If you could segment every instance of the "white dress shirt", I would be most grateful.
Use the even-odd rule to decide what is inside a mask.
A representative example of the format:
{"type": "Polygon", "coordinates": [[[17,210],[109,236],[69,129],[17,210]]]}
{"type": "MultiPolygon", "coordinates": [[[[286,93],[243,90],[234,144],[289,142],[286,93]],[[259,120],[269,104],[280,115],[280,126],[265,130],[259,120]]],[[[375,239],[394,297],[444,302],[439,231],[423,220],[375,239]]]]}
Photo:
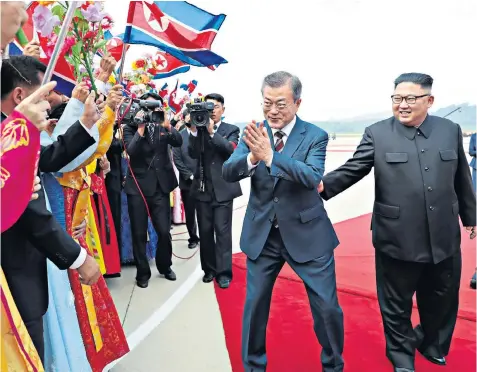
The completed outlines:
{"type": "MultiPolygon", "coordinates": [[[[271,128],[273,136],[273,142],[275,143],[276,141],[275,134],[279,131],[283,132],[284,136],[283,134],[282,140],[285,147],[287,140],[291,133],[296,123],[296,116],[295,116],[290,123],[289,123],[284,127],[281,129],[277,129],[271,128]]],[[[251,153],[249,153],[247,157],[248,168],[249,172],[255,168],[261,162],[255,163],[257,164],[252,164],[250,159],[251,155],[251,153]]],[[[272,157],[269,164],[265,164],[268,166],[266,167],[270,167],[273,160],[273,154],[272,152],[272,157]]]]}

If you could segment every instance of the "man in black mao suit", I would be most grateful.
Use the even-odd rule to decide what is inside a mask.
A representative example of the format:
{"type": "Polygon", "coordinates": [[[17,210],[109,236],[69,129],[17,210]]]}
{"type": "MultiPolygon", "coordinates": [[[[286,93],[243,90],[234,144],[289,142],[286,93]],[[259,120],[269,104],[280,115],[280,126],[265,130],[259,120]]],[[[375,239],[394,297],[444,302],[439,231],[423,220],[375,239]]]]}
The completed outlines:
{"type": "MultiPolygon", "coordinates": [[[[126,147],[134,177],[128,170],[124,189],[127,195],[129,213],[131,224],[134,258],[137,269],[136,282],[139,287],[146,288],[151,275],[151,271],[146,254],[148,216],[145,201],[145,197],[152,222],[158,236],[156,255],[156,265],[159,273],[169,280],[176,280],[176,276],[172,269],[172,242],[170,233],[171,221],[170,194],[178,185],[170,157],[169,146],[178,147],[182,145],[182,136],[170,124],[167,118],[162,123],[144,124],[137,126],[126,125],[123,130],[126,147]]],[[[141,99],[163,101],[159,95],[152,93],[146,93],[141,99]]],[[[142,115],[141,111],[138,115],[142,115]]]]}
{"type": "Polygon", "coordinates": [[[173,153],[174,163],[179,172],[179,186],[181,191],[181,195],[185,210],[186,224],[189,235],[189,248],[191,249],[196,248],[200,240],[197,234],[196,211],[196,203],[190,192],[192,184],[197,167],[197,161],[190,157],[188,149],[189,145],[190,127],[190,123],[187,119],[189,115],[186,115],[186,127],[180,132],[183,140],[182,146],[173,149],[173,153]]]}
{"type": "Polygon", "coordinates": [[[219,94],[208,94],[204,100],[214,103],[214,108],[209,125],[199,131],[195,126],[191,126],[191,134],[189,138],[189,153],[198,163],[191,190],[196,201],[200,240],[201,238],[201,265],[204,272],[203,282],[207,283],[212,281],[214,277],[221,288],[228,288],[232,279],[232,227],[233,199],[243,195],[239,182],[227,183],[222,176],[222,165],[232,154],[237,146],[240,129],[236,126],[221,122],[221,118],[224,112],[224,97],[219,94]]]}
{"type": "MultiPolygon", "coordinates": [[[[30,202],[18,221],[10,228],[1,234],[2,247],[1,252],[2,267],[14,300],[41,359],[44,357],[43,317],[48,307],[48,298],[47,257],[60,269],[77,269],[84,284],[94,284],[101,274],[97,262],[71,238],[46,208],[44,191],[39,190],[37,199],[30,202]]],[[[90,136],[89,130],[97,120],[96,108],[86,103],[84,113],[80,120],[70,127],[67,132],[51,145],[41,148],[39,163],[39,171],[48,172],[57,172],[95,143],[94,138],[90,136]]],[[[1,75],[2,101],[2,122],[16,105],[40,87],[46,66],[31,57],[14,57],[2,66],[1,75]]],[[[93,96],[89,103],[94,105],[93,96]]]]}
{"type": "Polygon", "coordinates": [[[476,224],[476,200],[463,146],[463,138],[460,126],[446,119],[428,115],[428,111],[434,100],[431,91],[433,79],[426,74],[410,73],[399,76],[395,81],[395,90],[392,97],[394,117],[381,121],[366,128],[363,138],[353,157],[342,166],[324,177],[320,189],[325,200],[330,199],[362,179],[374,166],[375,184],[375,198],[371,228],[376,257],[376,275],[378,298],[384,325],[387,355],[397,372],[414,371],[414,360],[416,347],[430,362],[444,365],[456,319],[461,266],[460,235],[459,215],[467,231],[472,231],[476,224]],[[421,325],[414,332],[411,325],[412,299],[416,292],[421,325]],[[447,345],[439,336],[444,330],[448,339],[447,345]]]}

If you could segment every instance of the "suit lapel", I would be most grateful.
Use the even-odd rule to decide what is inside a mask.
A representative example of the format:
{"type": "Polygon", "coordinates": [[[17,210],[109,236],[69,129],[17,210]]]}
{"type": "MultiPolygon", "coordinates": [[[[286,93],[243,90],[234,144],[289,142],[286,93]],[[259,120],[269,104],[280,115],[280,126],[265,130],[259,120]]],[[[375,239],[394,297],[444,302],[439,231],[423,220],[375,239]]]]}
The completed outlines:
{"type": "MultiPolygon", "coordinates": [[[[289,137],[287,139],[284,147],[282,151],[282,154],[290,158],[294,155],[298,148],[301,144],[305,137],[306,129],[301,120],[297,117],[295,125],[292,130],[289,137]]],[[[275,177],[274,188],[280,179],[275,177]]]]}
{"type": "Polygon", "coordinates": [[[226,129],[226,125],[223,124],[226,124],[222,122],[218,128],[216,132],[216,134],[217,134],[223,137],[225,134],[226,129]]]}
{"type": "Polygon", "coordinates": [[[295,126],[294,126],[290,135],[286,142],[282,152],[282,154],[287,156],[291,158],[293,155],[295,153],[305,137],[306,129],[301,120],[297,117],[295,126]]]}

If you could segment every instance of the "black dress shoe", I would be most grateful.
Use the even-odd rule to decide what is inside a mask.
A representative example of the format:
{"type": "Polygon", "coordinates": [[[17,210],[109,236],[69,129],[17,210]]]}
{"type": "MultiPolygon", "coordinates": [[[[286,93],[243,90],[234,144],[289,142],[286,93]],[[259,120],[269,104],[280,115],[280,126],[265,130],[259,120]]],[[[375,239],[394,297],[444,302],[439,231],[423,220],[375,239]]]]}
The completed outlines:
{"type": "Polygon", "coordinates": [[[198,242],[192,242],[188,244],[188,248],[191,249],[193,249],[197,247],[198,246],[198,242]]]}
{"type": "Polygon", "coordinates": [[[445,357],[434,357],[423,354],[423,355],[426,359],[432,363],[437,365],[444,366],[446,365],[446,361],[445,357]]]}
{"type": "Polygon", "coordinates": [[[206,273],[203,277],[202,281],[205,283],[209,283],[213,281],[214,279],[214,275],[210,273],[206,273]]]}
{"type": "Polygon", "coordinates": [[[220,288],[223,289],[229,288],[231,280],[227,278],[219,278],[218,281],[217,281],[220,288]]]}
{"type": "Polygon", "coordinates": [[[147,288],[148,286],[148,280],[137,280],[136,284],[137,284],[138,287],[143,288],[147,288]]]}
{"type": "Polygon", "coordinates": [[[394,372],[415,372],[415,370],[414,369],[410,369],[404,368],[395,367],[394,370],[394,372]]]}
{"type": "Polygon", "coordinates": [[[170,270],[164,274],[165,279],[172,281],[175,281],[177,279],[176,275],[172,269],[168,269],[170,270]]]}
{"type": "Polygon", "coordinates": [[[476,288],[476,284],[477,284],[475,279],[473,277],[470,282],[470,287],[475,290],[476,288]]]}

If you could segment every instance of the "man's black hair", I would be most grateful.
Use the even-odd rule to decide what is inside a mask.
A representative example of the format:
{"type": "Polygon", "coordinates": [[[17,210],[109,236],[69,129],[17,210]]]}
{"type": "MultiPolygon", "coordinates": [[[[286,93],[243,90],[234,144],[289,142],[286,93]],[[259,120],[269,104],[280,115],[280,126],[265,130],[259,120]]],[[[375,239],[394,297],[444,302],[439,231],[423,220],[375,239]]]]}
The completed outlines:
{"type": "Polygon", "coordinates": [[[207,95],[206,95],[204,99],[206,102],[209,98],[210,99],[214,100],[224,105],[224,97],[221,95],[217,93],[212,93],[207,95]]]}
{"type": "Polygon", "coordinates": [[[141,100],[145,100],[149,98],[152,98],[161,102],[162,106],[164,103],[162,97],[158,94],[153,92],[149,92],[144,94],[140,97],[141,100]]]}
{"type": "Polygon", "coordinates": [[[67,105],[67,103],[65,102],[63,103],[51,110],[51,111],[49,114],[49,118],[52,119],[60,119],[67,105]]]}
{"type": "Polygon", "coordinates": [[[429,75],[421,73],[404,73],[399,76],[399,77],[395,79],[394,84],[395,89],[399,84],[406,82],[413,83],[421,86],[422,88],[427,89],[431,89],[433,84],[433,78],[429,75]]]}
{"type": "Polygon", "coordinates": [[[42,62],[30,56],[20,55],[22,56],[11,56],[10,58],[3,61],[1,69],[1,98],[2,100],[12,92],[16,87],[28,87],[41,85],[41,81],[38,75],[40,73],[45,73],[47,67],[42,62]]]}

